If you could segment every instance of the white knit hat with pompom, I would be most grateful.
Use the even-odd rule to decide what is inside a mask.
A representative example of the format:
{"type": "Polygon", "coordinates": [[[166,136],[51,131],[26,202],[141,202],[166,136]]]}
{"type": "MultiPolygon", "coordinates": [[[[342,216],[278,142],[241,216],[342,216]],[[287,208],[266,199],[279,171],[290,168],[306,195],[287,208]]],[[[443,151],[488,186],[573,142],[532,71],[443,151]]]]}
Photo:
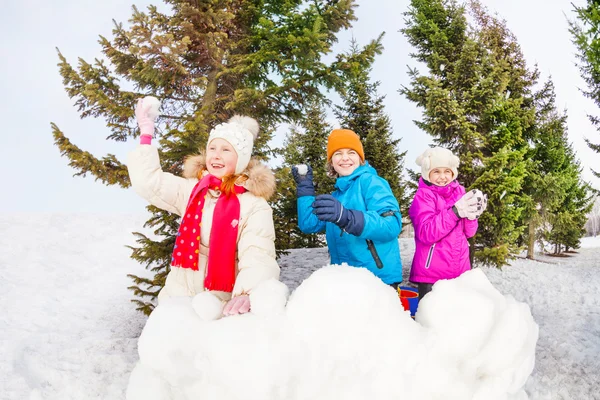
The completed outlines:
{"type": "Polygon", "coordinates": [[[235,171],[235,175],[239,174],[245,170],[250,160],[253,148],[254,140],[258,137],[259,125],[255,119],[246,116],[234,115],[228,122],[217,125],[210,133],[207,145],[213,140],[217,138],[223,139],[230,143],[234,148],[238,157],[235,171]]]}
{"type": "Polygon", "coordinates": [[[448,168],[452,170],[453,174],[453,179],[456,179],[458,175],[458,169],[460,162],[459,158],[453,154],[450,150],[440,147],[436,147],[428,149],[416,159],[417,165],[421,167],[422,177],[423,179],[428,180],[430,171],[436,168],[448,168]]]}

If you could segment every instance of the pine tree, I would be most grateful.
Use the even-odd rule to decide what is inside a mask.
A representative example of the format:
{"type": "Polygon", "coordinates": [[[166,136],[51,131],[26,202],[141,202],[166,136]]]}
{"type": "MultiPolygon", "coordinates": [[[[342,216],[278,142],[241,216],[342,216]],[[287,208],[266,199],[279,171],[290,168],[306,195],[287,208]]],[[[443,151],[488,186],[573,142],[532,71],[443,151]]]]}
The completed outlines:
{"type": "Polygon", "coordinates": [[[274,170],[277,183],[277,191],[275,199],[272,202],[274,223],[276,227],[276,235],[275,244],[278,256],[287,254],[287,249],[299,248],[304,246],[297,244],[298,240],[297,238],[300,234],[297,222],[297,211],[295,202],[296,196],[296,186],[289,167],[279,167],[274,170]]]}
{"type": "Polygon", "coordinates": [[[381,44],[383,33],[378,39],[361,50],[353,39],[349,53],[340,56],[340,61],[347,66],[345,73],[346,83],[339,92],[344,104],[336,107],[335,112],[342,128],[351,129],[359,135],[363,144],[366,159],[382,178],[386,179],[401,207],[403,215],[407,215],[408,203],[407,187],[402,175],[403,171],[405,153],[398,150],[402,138],[394,138],[391,121],[385,110],[383,102],[385,98],[377,93],[380,82],[370,83],[370,75],[375,56],[381,53],[383,48],[381,44]]]}
{"type": "MultiPolygon", "coordinates": [[[[164,0],[172,8],[169,14],[160,13],[153,5],[145,13],[134,7],[128,27],[115,23],[112,41],[100,36],[101,51],[108,61],[96,60],[93,64],[80,59],[78,68],[73,68],[59,51],[59,66],[66,92],[75,102],[81,117],[100,117],[105,119],[110,132],[108,140],[123,141],[138,135],[133,112],[136,99],[145,95],[154,95],[162,101],[157,131],[163,170],[179,174],[184,157],[203,148],[211,127],[226,120],[235,113],[250,115],[259,121],[263,130],[255,145],[255,153],[264,159],[272,153],[267,144],[277,123],[299,119],[305,99],[321,97],[320,88],[340,85],[339,70],[345,66],[335,63],[327,65],[321,58],[330,52],[338,31],[349,27],[353,18],[354,0],[337,1],[319,0],[272,0],[258,3],[247,0],[217,0],[209,2],[182,0],[164,0]]],[[[152,301],[164,283],[177,224],[177,216],[149,207],[154,216],[146,223],[162,238],[156,241],[137,233],[139,248],[133,249],[133,258],[143,263],[157,275],[151,280],[134,277],[137,308],[148,315],[154,307],[152,301]]],[[[130,186],[126,167],[111,154],[99,159],[74,145],[56,125],[52,124],[55,143],[79,176],[89,174],[107,185],[130,186]]]]}
{"type": "Polygon", "coordinates": [[[409,9],[405,14],[408,26],[402,31],[417,51],[412,57],[425,64],[430,75],[421,75],[416,68],[409,70],[412,87],[400,89],[407,98],[423,108],[423,120],[416,124],[433,137],[434,143],[450,149],[460,157],[459,181],[468,189],[477,188],[489,195],[488,210],[480,217],[478,234],[471,241],[475,257],[484,264],[501,266],[519,251],[518,240],[524,228],[521,215],[529,199],[522,190],[526,173],[526,135],[532,127],[534,111],[531,89],[537,77],[536,73],[527,70],[524,59],[514,37],[506,27],[504,22],[489,16],[477,1],[468,2],[474,24],[468,25],[465,8],[454,1],[430,0],[413,0],[409,9]]]}
{"type": "Polygon", "coordinates": [[[291,176],[291,167],[298,164],[309,164],[313,169],[313,181],[316,194],[332,193],[335,180],[327,176],[325,171],[327,138],[332,128],[326,121],[325,103],[315,100],[307,106],[305,117],[300,122],[300,126],[292,126],[290,131],[286,138],[282,151],[283,159],[283,166],[277,171],[282,175],[279,181],[277,213],[285,220],[288,228],[281,239],[287,241],[287,248],[321,247],[326,244],[322,235],[304,234],[299,230],[297,217],[296,186],[291,176]]]}
{"type": "Polygon", "coordinates": [[[573,152],[568,141],[566,122],[567,118],[566,113],[559,113],[556,107],[556,97],[553,82],[549,79],[535,95],[536,114],[535,127],[528,139],[529,147],[527,155],[529,172],[524,184],[524,192],[528,194],[531,200],[525,209],[524,216],[528,228],[524,238],[528,246],[527,257],[533,260],[535,241],[550,237],[547,227],[552,226],[551,221],[565,220],[557,217],[555,213],[559,213],[565,199],[573,188],[573,178],[578,179],[577,166],[573,164],[573,152]]]}
{"type": "Polygon", "coordinates": [[[557,254],[572,249],[579,248],[580,240],[585,234],[585,223],[587,219],[587,215],[592,208],[593,204],[593,192],[588,184],[581,179],[581,168],[580,163],[576,160],[574,151],[570,145],[567,147],[566,156],[563,165],[559,166],[562,172],[564,181],[565,195],[552,211],[548,228],[543,234],[543,239],[547,241],[554,246],[554,253],[557,254]]]}
{"type": "MultiPolygon", "coordinates": [[[[587,86],[587,90],[582,90],[585,96],[593,100],[600,107],[600,3],[595,0],[588,0],[586,6],[578,7],[574,6],[578,21],[569,21],[570,31],[573,37],[573,42],[576,46],[578,50],[579,67],[583,79],[587,86]]],[[[598,130],[600,130],[600,119],[598,116],[589,114],[588,117],[592,124],[598,130]]],[[[600,154],[600,144],[595,143],[586,138],[586,142],[591,149],[600,154]]],[[[593,170],[595,176],[600,178],[600,172],[593,170]]]]}

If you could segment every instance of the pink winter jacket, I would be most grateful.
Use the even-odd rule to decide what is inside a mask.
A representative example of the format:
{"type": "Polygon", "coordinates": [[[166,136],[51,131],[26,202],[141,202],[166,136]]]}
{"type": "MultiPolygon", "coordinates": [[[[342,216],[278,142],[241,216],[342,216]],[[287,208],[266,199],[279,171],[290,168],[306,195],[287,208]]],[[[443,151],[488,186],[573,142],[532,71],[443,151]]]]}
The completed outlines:
{"type": "Polygon", "coordinates": [[[409,280],[416,283],[434,283],[441,279],[450,279],[455,278],[470,269],[469,246],[467,239],[475,235],[478,227],[478,220],[469,220],[465,218],[460,218],[453,212],[452,207],[465,193],[465,188],[455,180],[445,187],[441,187],[426,183],[421,179],[408,213],[414,225],[416,247],[409,280]]]}

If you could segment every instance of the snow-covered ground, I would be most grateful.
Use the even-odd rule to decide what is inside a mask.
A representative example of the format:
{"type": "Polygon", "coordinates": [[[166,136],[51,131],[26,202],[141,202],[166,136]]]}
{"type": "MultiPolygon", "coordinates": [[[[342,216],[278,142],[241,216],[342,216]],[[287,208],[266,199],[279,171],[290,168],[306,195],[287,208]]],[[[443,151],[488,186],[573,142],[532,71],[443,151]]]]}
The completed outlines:
{"type": "MultiPolygon", "coordinates": [[[[3,356],[0,362],[0,399],[124,399],[130,375],[138,359],[137,343],[147,318],[134,310],[127,274],[148,275],[141,266],[129,258],[130,250],[124,246],[135,244],[131,232],[140,230],[146,216],[58,214],[0,214],[0,281],[3,289],[0,293],[0,349],[3,356]]],[[[586,238],[577,253],[565,258],[540,257],[540,261],[517,260],[502,270],[482,268],[483,272],[498,291],[528,305],[539,330],[534,370],[524,387],[530,399],[600,399],[600,275],[600,238],[586,238]]],[[[326,249],[307,250],[291,250],[281,261],[283,281],[293,290],[316,269],[328,263],[326,249]]],[[[412,239],[402,239],[400,243],[406,274],[413,254],[412,239]]],[[[394,390],[394,382],[389,382],[390,388],[394,390]]]]}

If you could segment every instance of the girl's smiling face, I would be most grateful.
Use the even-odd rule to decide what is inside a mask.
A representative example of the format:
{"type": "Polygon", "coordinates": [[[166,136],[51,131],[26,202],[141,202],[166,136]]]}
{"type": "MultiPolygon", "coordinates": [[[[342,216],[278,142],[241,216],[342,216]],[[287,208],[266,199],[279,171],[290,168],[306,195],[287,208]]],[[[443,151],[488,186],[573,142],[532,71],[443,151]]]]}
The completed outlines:
{"type": "Polygon", "coordinates": [[[430,171],[428,181],[437,186],[445,186],[452,182],[454,175],[450,168],[441,167],[439,168],[435,168],[430,171]]]}
{"type": "Polygon", "coordinates": [[[340,176],[347,176],[352,174],[361,164],[361,159],[357,152],[353,149],[343,148],[345,149],[340,149],[334,152],[331,159],[331,163],[334,169],[338,174],[340,176]]]}
{"type": "Polygon", "coordinates": [[[218,178],[222,178],[225,176],[234,174],[238,157],[234,147],[227,141],[220,138],[216,138],[211,141],[207,147],[206,158],[206,165],[208,172],[218,178]]]}

